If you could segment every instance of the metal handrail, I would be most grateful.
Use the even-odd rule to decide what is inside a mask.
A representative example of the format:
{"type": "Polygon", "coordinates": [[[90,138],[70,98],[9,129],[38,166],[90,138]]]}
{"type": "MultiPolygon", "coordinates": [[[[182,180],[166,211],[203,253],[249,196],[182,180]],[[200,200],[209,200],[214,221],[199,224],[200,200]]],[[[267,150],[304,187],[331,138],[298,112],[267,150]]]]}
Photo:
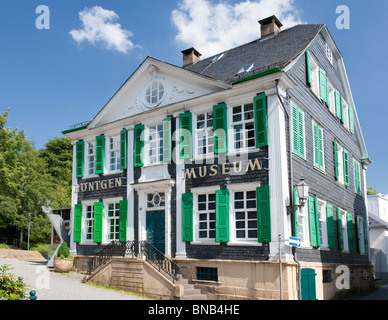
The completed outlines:
{"type": "Polygon", "coordinates": [[[139,241],[135,240],[133,241],[121,242],[113,241],[102,249],[97,255],[88,261],[88,269],[87,271],[89,275],[99,267],[107,262],[115,256],[131,256],[133,257],[144,256],[146,260],[164,274],[171,278],[173,283],[178,280],[178,276],[180,268],[177,264],[167,257],[160,251],[152,245],[146,241],[139,241]]]}

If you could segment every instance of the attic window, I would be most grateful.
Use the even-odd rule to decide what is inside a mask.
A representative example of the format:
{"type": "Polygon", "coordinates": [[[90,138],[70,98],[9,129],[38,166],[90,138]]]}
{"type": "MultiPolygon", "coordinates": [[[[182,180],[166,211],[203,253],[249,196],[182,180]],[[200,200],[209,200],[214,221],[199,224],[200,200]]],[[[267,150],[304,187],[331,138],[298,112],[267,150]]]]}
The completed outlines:
{"type": "Polygon", "coordinates": [[[221,54],[220,54],[214,57],[211,61],[211,63],[214,63],[221,59],[224,55],[224,53],[223,53],[221,54]]]}
{"type": "Polygon", "coordinates": [[[253,69],[254,64],[253,63],[249,65],[247,65],[245,66],[240,69],[237,73],[237,75],[238,75],[249,72],[250,71],[253,69]]]}
{"type": "Polygon", "coordinates": [[[326,42],[326,56],[328,60],[329,60],[332,65],[333,63],[333,54],[331,49],[329,45],[326,42]]]}
{"type": "Polygon", "coordinates": [[[151,106],[155,106],[160,103],[164,96],[165,91],[164,86],[160,81],[154,80],[149,86],[146,91],[145,96],[147,103],[151,106]]]}

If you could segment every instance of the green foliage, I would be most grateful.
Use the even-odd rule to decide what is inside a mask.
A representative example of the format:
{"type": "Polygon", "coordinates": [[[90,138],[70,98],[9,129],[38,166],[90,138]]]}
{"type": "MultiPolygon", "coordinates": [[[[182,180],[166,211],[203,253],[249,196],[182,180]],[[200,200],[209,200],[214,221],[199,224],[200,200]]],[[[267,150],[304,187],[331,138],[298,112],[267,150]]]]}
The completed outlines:
{"type": "Polygon", "coordinates": [[[0,266],[0,300],[27,300],[26,296],[26,292],[28,288],[20,276],[17,280],[14,275],[8,272],[13,269],[9,265],[5,264],[5,265],[0,266]]]}
{"type": "Polygon", "coordinates": [[[368,195],[375,195],[379,193],[379,191],[375,189],[371,188],[373,187],[368,187],[367,192],[368,195]]]}
{"type": "Polygon", "coordinates": [[[9,246],[6,244],[4,244],[0,243],[0,249],[9,249],[9,246]]]}
{"type": "Polygon", "coordinates": [[[65,242],[64,241],[58,250],[57,253],[57,257],[62,258],[60,259],[65,259],[69,258],[70,254],[70,252],[69,248],[65,242]]]}
{"type": "Polygon", "coordinates": [[[0,215],[0,228],[17,230],[22,235],[26,233],[28,215],[31,214],[31,228],[30,243],[50,242],[51,225],[45,213],[52,209],[65,208],[71,206],[72,155],[71,141],[66,138],[56,138],[48,142],[44,149],[37,151],[27,139],[23,131],[19,131],[6,127],[9,110],[0,115],[0,202],[1,206],[0,215]]]}

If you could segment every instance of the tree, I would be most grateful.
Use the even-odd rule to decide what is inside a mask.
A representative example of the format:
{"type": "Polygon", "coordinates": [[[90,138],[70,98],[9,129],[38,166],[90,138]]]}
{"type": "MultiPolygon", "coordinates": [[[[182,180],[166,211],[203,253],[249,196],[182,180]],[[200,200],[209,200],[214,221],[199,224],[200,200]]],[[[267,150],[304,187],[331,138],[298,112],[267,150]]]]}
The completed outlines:
{"type": "Polygon", "coordinates": [[[368,187],[367,190],[367,195],[375,195],[379,193],[379,191],[375,189],[371,188],[373,187],[368,187]]]}

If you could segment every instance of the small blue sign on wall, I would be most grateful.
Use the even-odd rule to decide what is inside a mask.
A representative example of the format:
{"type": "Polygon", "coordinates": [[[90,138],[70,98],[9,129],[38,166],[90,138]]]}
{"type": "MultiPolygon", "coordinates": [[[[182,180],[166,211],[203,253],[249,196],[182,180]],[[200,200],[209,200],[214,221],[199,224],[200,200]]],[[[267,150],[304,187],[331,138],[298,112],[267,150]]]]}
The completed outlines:
{"type": "Polygon", "coordinates": [[[298,249],[301,245],[301,239],[299,238],[294,237],[290,237],[289,240],[289,245],[291,246],[298,247],[298,249]]]}

